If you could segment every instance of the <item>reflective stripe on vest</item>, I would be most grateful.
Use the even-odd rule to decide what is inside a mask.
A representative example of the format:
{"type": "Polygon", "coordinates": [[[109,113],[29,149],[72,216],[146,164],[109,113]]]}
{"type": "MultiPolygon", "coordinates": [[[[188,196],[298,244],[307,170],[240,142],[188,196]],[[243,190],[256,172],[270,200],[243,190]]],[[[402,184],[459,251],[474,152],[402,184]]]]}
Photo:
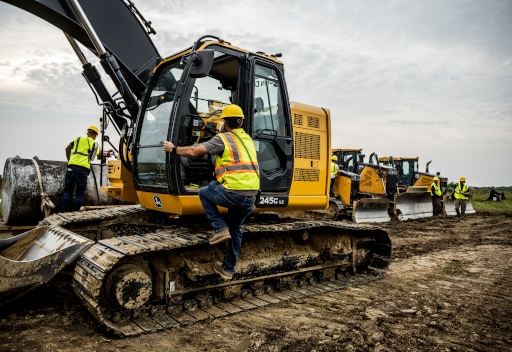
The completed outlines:
{"type": "Polygon", "coordinates": [[[90,137],[76,137],[73,143],[73,147],[68,165],[75,165],[83,167],[90,169],[90,163],[99,152],[98,144],[90,137]],[[92,143],[92,149],[91,146],[91,141],[92,143]]]}
{"type": "MultiPolygon", "coordinates": [[[[465,183],[461,190],[460,183],[458,183],[455,189],[455,191],[463,192],[464,193],[468,191],[469,190],[469,186],[466,184],[465,183]]],[[[469,199],[468,197],[462,194],[456,193],[454,195],[455,199],[465,200],[469,199]]]]}
{"type": "Polygon", "coordinates": [[[257,163],[257,158],[254,143],[250,137],[243,129],[239,128],[232,131],[218,134],[224,144],[224,150],[222,156],[216,155],[216,163],[215,174],[218,182],[222,184],[226,189],[237,190],[259,190],[260,183],[259,172],[259,167],[257,163]]]}

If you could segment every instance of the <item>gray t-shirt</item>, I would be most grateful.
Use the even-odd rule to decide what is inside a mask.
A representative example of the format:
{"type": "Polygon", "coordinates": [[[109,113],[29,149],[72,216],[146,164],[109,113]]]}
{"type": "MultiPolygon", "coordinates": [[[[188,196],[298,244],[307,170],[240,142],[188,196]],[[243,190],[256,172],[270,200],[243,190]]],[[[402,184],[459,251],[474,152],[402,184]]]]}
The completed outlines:
{"type": "MultiPolygon", "coordinates": [[[[202,143],[205,146],[209,153],[213,156],[217,155],[222,156],[222,155],[224,151],[224,143],[220,137],[218,136],[220,135],[216,135],[207,141],[202,143]]],[[[226,191],[232,192],[243,196],[256,196],[258,192],[258,191],[249,190],[245,191],[237,190],[230,190],[226,189],[226,191]]]]}
{"type": "Polygon", "coordinates": [[[219,155],[221,156],[224,150],[224,144],[222,140],[219,136],[220,135],[216,135],[207,141],[202,143],[207,149],[208,151],[212,156],[219,155]]]}

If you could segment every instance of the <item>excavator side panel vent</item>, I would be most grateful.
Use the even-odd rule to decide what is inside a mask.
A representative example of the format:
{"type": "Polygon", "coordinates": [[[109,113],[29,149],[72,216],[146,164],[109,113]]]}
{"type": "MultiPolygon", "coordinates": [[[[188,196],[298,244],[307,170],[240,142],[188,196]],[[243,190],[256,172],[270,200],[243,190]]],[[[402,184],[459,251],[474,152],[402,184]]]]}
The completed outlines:
{"type": "Polygon", "coordinates": [[[320,128],[320,121],[318,117],[316,117],[308,116],[308,127],[318,129],[320,128]]]}
{"type": "Polygon", "coordinates": [[[319,170],[310,168],[311,169],[296,168],[294,174],[294,181],[309,182],[318,182],[319,180],[319,170]]]}
{"type": "Polygon", "coordinates": [[[303,116],[304,115],[295,113],[293,117],[293,124],[298,126],[302,126],[303,124],[303,116]]]}
{"type": "Polygon", "coordinates": [[[298,158],[320,160],[320,136],[312,134],[297,132],[295,134],[295,145],[294,143],[295,157],[298,158]]]}

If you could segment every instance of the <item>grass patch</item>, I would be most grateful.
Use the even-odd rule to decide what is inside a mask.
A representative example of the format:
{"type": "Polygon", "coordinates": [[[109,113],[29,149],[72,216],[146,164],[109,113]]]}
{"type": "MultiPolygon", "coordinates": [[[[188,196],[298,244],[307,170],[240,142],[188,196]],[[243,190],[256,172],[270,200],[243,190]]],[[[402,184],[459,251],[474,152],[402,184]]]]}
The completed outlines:
{"type": "Polygon", "coordinates": [[[472,200],[472,205],[476,211],[484,212],[499,213],[508,214],[512,214],[512,187],[496,187],[497,192],[505,194],[505,200],[496,201],[488,200],[490,193],[490,187],[470,187],[473,195],[472,200]]]}

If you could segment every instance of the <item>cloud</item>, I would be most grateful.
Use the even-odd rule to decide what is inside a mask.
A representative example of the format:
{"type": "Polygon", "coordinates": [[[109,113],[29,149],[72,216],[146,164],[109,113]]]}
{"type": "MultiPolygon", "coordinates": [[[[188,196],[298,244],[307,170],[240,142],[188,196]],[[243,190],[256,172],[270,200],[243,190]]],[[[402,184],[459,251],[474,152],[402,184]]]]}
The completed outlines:
{"type": "MultiPolygon", "coordinates": [[[[512,146],[509,134],[512,128],[512,9],[510,0],[439,0],[415,2],[400,0],[329,0],[316,3],[310,1],[278,2],[267,0],[234,2],[226,0],[206,1],[137,0],[135,4],[158,33],[151,37],[162,56],[170,55],[192,45],[195,40],[206,34],[216,35],[242,48],[270,53],[282,53],[289,94],[292,100],[330,108],[332,115],[334,147],[363,147],[366,154],[419,156],[422,163],[433,159],[432,167],[443,171],[451,180],[463,173],[477,185],[510,185],[511,166],[506,163],[496,164],[496,160],[505,160],[512,146]]],[[[47,154],[62,158],[60,147],[75,133],[81,133],[84,124],[96,121],[101,112],[89,88],[81,76],[81,66],[61,32],[33,16],[0,2],[0,38],[2,45],[0,60],[0,121],[2,129],[9,128],[19,141],[30,136],[18,120],[15,125],[9,117],[25,115],[32,122],[28,125],[61,132],[59,147],[47,154]]],[[[6,144],[0,140],[0,157],[5,157],[6,144]]]]}

